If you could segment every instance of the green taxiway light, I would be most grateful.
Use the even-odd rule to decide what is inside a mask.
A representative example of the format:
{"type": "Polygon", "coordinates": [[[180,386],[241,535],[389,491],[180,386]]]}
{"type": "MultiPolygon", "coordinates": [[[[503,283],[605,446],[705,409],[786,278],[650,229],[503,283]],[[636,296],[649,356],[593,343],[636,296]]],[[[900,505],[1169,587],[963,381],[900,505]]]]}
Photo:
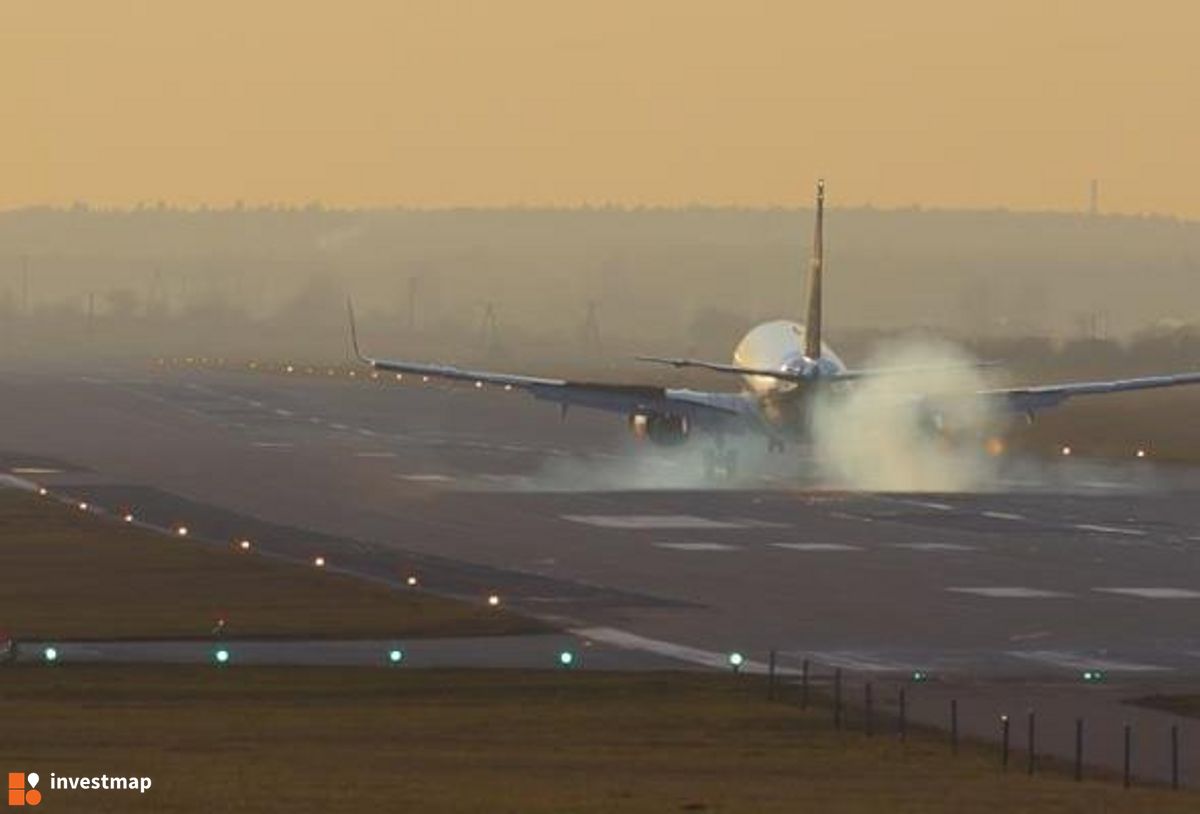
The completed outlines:
{"type": "Polygon", "coordinates": [[[559,663],[564,667],[571,667],[575,662],[576,658],[574,653],[569,650],[563,650],[559,655],[559,663]]]}
{"type": "Polygon", "coordinates": [[[57,661],[59,657],[58,651],[54,646],[49,646],[43,649],[43,654],[44,660],[48,663],[53,663],[57,661]]]}
{"type": "Polygon", "coordinates": [[[729,654],[728,658],[728,662],[735,671],[739,669],[743,664],[745,659],[741,653],[736,651],[729,654]]]}
{"type": "Polygon", "coordinates": [[[1103,672],[1098,670],[1087,670],[1082,673],[1082,678],[1084,682],[1093,683],[1102,681],[1104,678],[1103,672]]]}
{"type": "Polygon", "coordinates": [[[391,649],[388,654],[388,659],[391,664],[399,664],[403,659],[403,652],[399,649],[391,649]]]}
{"type": "Polygon", "coordinates": [[[228,663],[231,657],[230,652],[226,649],[222,648],[215,651],[214,656],[216,662],[222,665],[228,663]]]}
{"type": "Polygon", "coordinates": [[[928,678],[928,674],[923,671],[918,670],[913,672],[911,677],[913,682],[918,682],[916,683],[925,682],[928,678]]]}

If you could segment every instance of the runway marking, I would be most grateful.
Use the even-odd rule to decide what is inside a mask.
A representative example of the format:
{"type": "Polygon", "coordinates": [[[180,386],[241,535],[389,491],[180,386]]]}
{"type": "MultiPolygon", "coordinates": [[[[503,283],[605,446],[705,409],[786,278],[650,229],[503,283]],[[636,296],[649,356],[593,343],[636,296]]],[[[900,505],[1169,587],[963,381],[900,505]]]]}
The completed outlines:
{"type": "Polygon", "coordinates": [[[370,437],[374,435],[374,433],[372,430],[363,428],[358,429],[358,433],[363,436],[370,437]]]}
{"type": "Polygon", "coordinates": [[[1098,592],[1132,596],[1149,599],[1193,599],[1200,598],[1200,591],[1168,587],[1116,587],[1112,588],[1093,588],[1092,590],[1098,592]]]}
{"type": "Polygon", "coordinates": [[[981,511],[981,516],[993,519],[1012,521],[1021,521],[1027,519],[1022,515],[1013,513],[994,511],[981,511]]]}
{"type": "Polygon", "coordinates": [[[9,471],[14,474],[41,475],[62,473],[60,469],[44,467],[37,467],[29,466],[27,467],[12,467],[9,471]]]}
{"type": "Polygon", "coordinates": [[[340,431],[344,431],[350,429],[347,425],[339,423],[331,423],[329,426],[333,429],[340,431]]]}
{"type": "Polygon", "coordinates": [[[739,550],[738,546],[721,543],[711,542],[683,542],[679,543],[661,542],[655,542],[654,547],[673,550],[699,552],[721,552],[739,550]]]}
{"type": "MultiPolygon", "coordinates": [[[[570,629],[570,633],[581,638],[607,644],[624,649],[643,651],[689,663],[725,670],[729,670],[728,653],[719,653],[676,643],[648,638],[626,631],[605,627],[570,629]]],[[[742,664],[742,672],[762,673],[766,670],[762,663],[748,660],[742,664]]],[[[780,670],[779,672],[794,673],[794,670],[780,670]]]]}
{"type": "Polygon", "coordinates": [[[294,414],[292,412],[281,408],[277,408],[273,410],[274,414],[284,417],[290,417],[294,414]]]}
{"type": "Polygon", "coordinates": [[[622,529],[723,529],[742,528],[747,526],[746,522],[717,520],[691,515],[561,515],[561,518],[569,521],[603,528],[622,529]]]}
{"type": "Polygon", "coordinates": [[[870,654],[857,651],[784,651],[785,655],[805,656],[814,661],[833,667],[856,672],[909,672],[916,669],[917,665],[895,661],[877,657],[870,654]]]}
{"type": "Polygon", "coordinates": [[[1120,661],[1103,658],[1093,658],[1083,653],[1068,651],[1007,651],[1007,655],[1016,658],[1040,662],[1070,670],[1101,670],[1109,672],[1154,672],[1169,671],[1174,668],[1164,666],[1120,661]]]}
{"type": "Polygon", "coordinates": [[[281,442],[258,441],[252,442],[252,446],[259,448],[282,449],[288,449],[294,446],[291,442],[281,442]]]}
{"type": "Polygon", "coordinates": [[[861,551],[862,547],[853,545],[834,543],[772,543],[771,546],[778,548],[796,551],[809,552],[834,551],[861,551]]]}
{"type": "Polygon", "coordinates": [[[993,587],[951,587],[944,590],[951,592],[969,594],[991,598],[1017,599],[1024,598],[1065,598],[1073,596],[1068,593],[1032,588],[1016,586],[995,586],[993,587]]]}
{"type": "Polygon", "coordinates": [[[401,479],[414,482],[452,482],[455,478],[447,475],[431,473],[419,473],[417,474],[403,474],[396,476],[401,479]]]}
{"type": "Polygon", "coordinates": [[[1013,642],[1030,641],[1045,638],[1053,635],[1051,631],[1034,631],[1028,633],[1014,634],[1009,637],[1009,641],[1013,642]]]}
{"type": "Polygon", "coordinates": [[[248,400],[248,404],[256,408],[260,408],[264,407],[263,402],[255,400],[248,400]]]}
{"type": "Polygon", "coordinates": [[[397,454],[393,452],[374,452],[369,451],[365,452],[358,452],[354,453],[354,457],[359,458],[384,459],[396,458],[397,454]]]}
{"type": "Polygon", "coordinates": [[[831,516],[841,519],[855,520],[868,523],[875,522],[873,518],[864,516],[840,512],[831,512],[831,516]]]}
{"type": "Polygon", "coordinates": [[[1081,530],[1109,534],[1114,534],[1130,536],[1144,536],[1148,533],[1143,530],[1092,524],[1075,524],[1075,528],[1081,530]]]}
{"type": "Polygon", "coordinates": [[[954,511],[954,506],[947,504],[936,502],[912,500],[899,500],[900,503],[923,508],[927,508],[939,511],[954,511]]]}
{"type": "Polygon", "coordinates": [[[923,543],[919,542],[917,543],[903,543],[893,544],[893,547],[902,548],[918,551],[973,551],[978,549],[976,547],[952,543],[927,542],[923,543]]]}
{"type": "Polygon", "coordinates": [[[1128,484],[1118,482],[1104,481],[1081,481],[1080,485],[1085,487],[1097,489],[1116,489],[1125,488],[1128,484]]]}

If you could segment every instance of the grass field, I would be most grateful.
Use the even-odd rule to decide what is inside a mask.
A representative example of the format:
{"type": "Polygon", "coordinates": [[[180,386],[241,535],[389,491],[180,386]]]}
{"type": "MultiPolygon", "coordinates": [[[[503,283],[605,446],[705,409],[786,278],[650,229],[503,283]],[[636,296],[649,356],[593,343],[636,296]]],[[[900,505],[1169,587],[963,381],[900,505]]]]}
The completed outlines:
{"type": "Polygon", "coordinates": [[[145,775],[154,781],[150,793],[46,791],[46,811],[259,812],[393,811],[518,812],[938,812],[991,811],[1053,812],[1196,811],[1200,804],[1196,795],[1155,789],[1124,790],[1114,782],[1074,782],[1062,776],[1003,775],[995,751],[969,746],[952,758],[944,742],[916,733],[904,745],[891,736],[832,731],[828,710],[802,712],[793,704],[766,702],[760,682],[726,675],[404,671],[385,668],[324,668],[108,667],[65,665],[0,668],[6,734],[0,741],[0,766],[48,775],[145,775]]]}
{"type": "Polygon", "coordinates": [[[0,489],[0,632],[18,638],[81,639],[208,637],[218,617],[227,618],[226,637],[283,636],[365,638],[507,634],[545,630],[544,626],[505,611],[436,597],[417,591],[399,591],[306,566],[285,563],[230,549],[225,550],[124,525],[117,519],[88,514],[52,500],[13,490],[0,489]]]}

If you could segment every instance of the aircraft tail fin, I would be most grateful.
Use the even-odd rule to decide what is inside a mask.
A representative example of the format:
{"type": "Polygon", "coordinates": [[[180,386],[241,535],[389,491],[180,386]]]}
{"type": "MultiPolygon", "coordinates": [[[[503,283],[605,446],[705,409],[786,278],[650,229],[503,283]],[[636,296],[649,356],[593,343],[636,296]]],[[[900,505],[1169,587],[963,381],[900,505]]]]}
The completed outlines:
{"type": "Polygon", "coordinates": [[[807,283],[807,313],[805,323],[805,355],[810,359],[817,359],[821,357],[823,250],[823,230],[824,184],[823,180],[818,180],[813,244],[807,283]]]}

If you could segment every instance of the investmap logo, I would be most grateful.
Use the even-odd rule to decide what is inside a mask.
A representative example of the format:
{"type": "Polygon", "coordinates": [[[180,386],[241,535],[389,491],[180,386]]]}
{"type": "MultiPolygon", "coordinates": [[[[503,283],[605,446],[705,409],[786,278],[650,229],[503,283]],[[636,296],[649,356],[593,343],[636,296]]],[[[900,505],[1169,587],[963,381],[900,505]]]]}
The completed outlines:
{"type": "Polygon", "coordinates": [[[9,806],[38,806],[42,800],[42,792],[36,788],[40,779],[38,773],[10,772],[8,776],[8,792],[7,801],[9,806]]]}

